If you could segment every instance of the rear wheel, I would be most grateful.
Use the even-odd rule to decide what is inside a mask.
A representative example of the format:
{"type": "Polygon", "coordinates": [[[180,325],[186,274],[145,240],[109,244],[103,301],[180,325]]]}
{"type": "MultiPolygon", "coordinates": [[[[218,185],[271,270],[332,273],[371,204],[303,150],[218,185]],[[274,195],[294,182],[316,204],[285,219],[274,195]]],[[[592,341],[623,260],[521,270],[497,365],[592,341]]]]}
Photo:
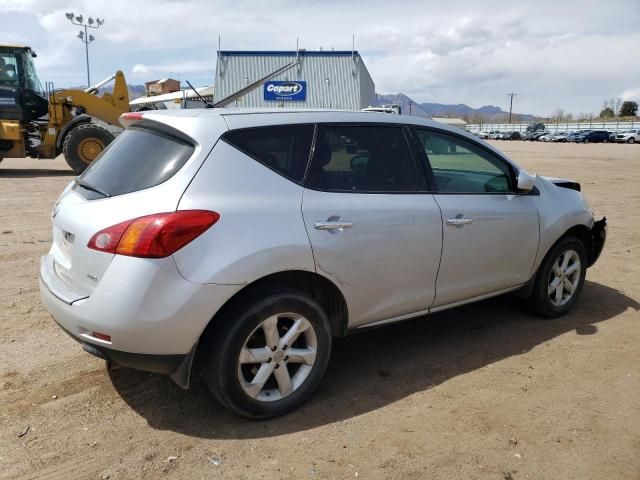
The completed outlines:
{"type": "Polygon", "coordinates": [[[569,311],[575,302],[583,286],[586,273],[587,258],[585,246],[580,240],[574,237],[568,237],[559,241],[546,256],[539,269],[529,303],[533,310],[545,317],[552,318],[563,315],[569,311]]]}
{"type": "Polygon", "coordinates": [[[226,313],[222,318],[216,319],[217,325],[205,337],[203,362],[200,366],[205,381],[214,396],[225,406],[239,415],[254,419],[270,418],[287,413],[295,408],[311,394],[319,383],[326,369],[330,355],[332,339],[326,314],[313,298],[294,290],[266,293],[250,304],[243,302],[242,306],[226,313]]]}
{"type": "Polygon", "coordinates": [[[115,138],[109,131],[97,125],[90,123],[82,124],[72,129],[67,135],[63,144],[63,154],[68,164],[79,176],[87,167],[115,138]]]}
{"type": "Polygon", "coordinates": [[[609,139],[608,138],[604,138],[602,141],[604,142],[602,143],[608,143],[609,141],[609,139]]]}

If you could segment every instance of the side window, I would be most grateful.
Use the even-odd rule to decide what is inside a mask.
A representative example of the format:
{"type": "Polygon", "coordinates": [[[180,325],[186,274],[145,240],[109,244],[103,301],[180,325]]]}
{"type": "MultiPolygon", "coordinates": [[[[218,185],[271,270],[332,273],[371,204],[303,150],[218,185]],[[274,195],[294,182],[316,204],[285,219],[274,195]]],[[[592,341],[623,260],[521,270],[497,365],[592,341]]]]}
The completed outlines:
{"type": "Polygon", "coordinates": [[[420,144],[424,147],[427,156],[432,169],[438,191],[444,193],[509,193],[513,191],[509,166],[496,157],[470,142],[452,135],[442,134],[428,130],[416,129],[420,144]]]}
{"type": "Polygon", "coordinates": [[[350,192],[382,192],[419,191],[424,183],[423,173],[417,169],[401,126],[342,126],[320,125],[316,142],[315,153],[310,169],[307,183],[309,187],[324,190],[350,192]]]}
{"type": "Polygon", "coordinates": [[[224,140],[243,152],[269,168],[298,183],[302,181],[307,167],[313,135],[314,125],[287,125],[285,126],[261,127],[236,130],[228,132],[223,136],[224,140]]]}

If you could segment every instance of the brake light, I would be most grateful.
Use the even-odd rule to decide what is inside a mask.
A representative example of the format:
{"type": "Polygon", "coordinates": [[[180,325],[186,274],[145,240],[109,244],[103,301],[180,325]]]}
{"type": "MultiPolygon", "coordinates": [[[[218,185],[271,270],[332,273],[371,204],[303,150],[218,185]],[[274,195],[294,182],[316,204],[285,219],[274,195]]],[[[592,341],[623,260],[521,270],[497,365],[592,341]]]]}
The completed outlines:
{"type": "Polygon", "coordinates": [[[121,118],[132,121],[137,120],[142,120],[143,118],[143,114],[139,112],[126,112],[121,115],[121,118]]]}
{"type": "Polygon", "coordinates": [[[153,258],[161,258],[171,255],[195,239],[218,221],[221,216],[216,212],[201,210],[188,210],[182,211],[155,214],[141,217],[123,222],[104,229],[94,234],[88,243],[87,247],[98,251],[136,257],[153,258]]]}

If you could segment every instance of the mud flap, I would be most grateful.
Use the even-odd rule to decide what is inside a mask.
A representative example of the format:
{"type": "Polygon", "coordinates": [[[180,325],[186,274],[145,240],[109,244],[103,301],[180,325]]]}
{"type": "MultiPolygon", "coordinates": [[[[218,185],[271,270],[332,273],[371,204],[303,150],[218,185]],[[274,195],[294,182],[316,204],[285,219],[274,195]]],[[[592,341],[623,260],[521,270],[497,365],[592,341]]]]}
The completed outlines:
{"type": "Polygon", "coordinates": [[[197,342],[191,350],[185,357],[177,369],[171,374],[170,373],[170,378],[179,386],[184,389],[188,389],[190,385],[190,376],[193,363],[195,356],[197,346],[197,342]]]}

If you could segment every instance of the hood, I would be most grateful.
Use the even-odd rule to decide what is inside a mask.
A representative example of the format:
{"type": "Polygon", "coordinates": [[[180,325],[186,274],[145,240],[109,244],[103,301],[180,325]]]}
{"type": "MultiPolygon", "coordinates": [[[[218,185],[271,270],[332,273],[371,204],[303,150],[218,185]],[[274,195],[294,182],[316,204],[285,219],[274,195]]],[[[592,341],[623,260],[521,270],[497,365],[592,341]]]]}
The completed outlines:
{"type": "Polygon", "coordinates": [[[555,177],[541,176],[541,177],[548,181],[549,181],[559,187],[572,189],[577,191],[581,191],[580,183],[572,179],[559,178],[555,177]]]}

